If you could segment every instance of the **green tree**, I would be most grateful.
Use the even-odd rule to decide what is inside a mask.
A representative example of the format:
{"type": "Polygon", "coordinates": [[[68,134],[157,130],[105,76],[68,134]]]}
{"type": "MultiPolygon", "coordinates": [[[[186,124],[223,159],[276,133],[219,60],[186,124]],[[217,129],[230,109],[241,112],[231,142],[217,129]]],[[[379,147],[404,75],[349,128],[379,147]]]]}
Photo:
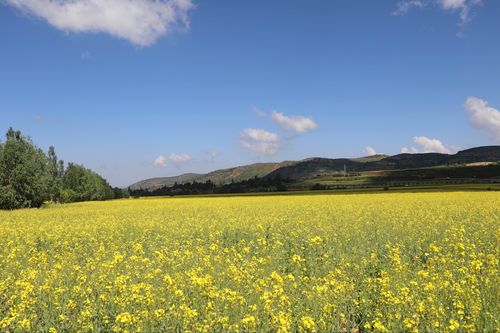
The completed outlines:
{"type": "Polygon", "coordinates": [[[48,194],[48,181],[49,179],[47,158],[43,152],[33,144],[30,138],[23,136],[21,132],[9,128],[6,136],[6,140],[4,144],[0,145],[0,209],[10,209],[34,207],[40,207],[47,198],[48,194]]]}
{"type": "Polygon", "coordinates": [[[63,160],[59,161],[55,152],[55,148],[52,146],[50,146],[48,152],[48,171],[49,175],[48,184],[48,193],[50,201],[59,201],[61,197],[62,187],[62,179],[64,171],[64,164],[63,160]],[[62,171],[60,170],[62,166],[62,171]]]}
{"type": "Polygon", "coordinates": [[[113,190],[106,180],[94,172],[80,165],[69,163],[63,178],[63,201],[68,202],[94,200],[104,200],[113,199],[115,195],[113,190]]]}
{"type": "Polygon", "coordinates": [[[113,188],[114,194],[114,199],[116,199],[129,198],[130,196],[128,189],[124,189],[116,187],[113,188]]]}

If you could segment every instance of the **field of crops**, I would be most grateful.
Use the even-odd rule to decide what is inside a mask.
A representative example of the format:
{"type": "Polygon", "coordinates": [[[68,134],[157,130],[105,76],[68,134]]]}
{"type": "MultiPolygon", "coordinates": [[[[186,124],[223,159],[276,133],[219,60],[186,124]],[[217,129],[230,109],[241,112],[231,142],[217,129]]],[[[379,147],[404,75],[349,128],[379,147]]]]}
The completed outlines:
{"type": "Polygon", "coordinates": [[[169,198],[126,200],[53,206],[45,209],[0,212],[0,332],[361,332],[499,332],[500,328],[500,192],[458,193],[428,193],[202,198],[169,198]]]}

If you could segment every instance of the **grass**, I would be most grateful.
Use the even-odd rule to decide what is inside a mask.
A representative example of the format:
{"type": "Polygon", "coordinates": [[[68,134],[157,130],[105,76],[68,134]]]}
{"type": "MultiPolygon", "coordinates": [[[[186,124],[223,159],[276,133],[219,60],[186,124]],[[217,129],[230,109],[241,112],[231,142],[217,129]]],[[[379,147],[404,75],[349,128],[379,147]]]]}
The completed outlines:
{"type": "MultiPolygon", "coordinates": [[[[155,198],[187,198],[191,197],[195,198],[226,197],[246,197],[273,196],[314,195],[332,195],[355,194],[362,194],[393,193],[415,193],[438,192],[453,192],[500,191],[500,184],[443,184],[441,185],[428,185],[414,186],[390,187],[386,189],[383,187],[363,187],[339,189],[320,190],[300,189],[294,189],[282,192],[259,192],[237,193],[207,194],[182,195],[168,196],[155,196],[155,198]]],[[[147,197],[143,197],[142,199],[149,198],[147,197]]]]}

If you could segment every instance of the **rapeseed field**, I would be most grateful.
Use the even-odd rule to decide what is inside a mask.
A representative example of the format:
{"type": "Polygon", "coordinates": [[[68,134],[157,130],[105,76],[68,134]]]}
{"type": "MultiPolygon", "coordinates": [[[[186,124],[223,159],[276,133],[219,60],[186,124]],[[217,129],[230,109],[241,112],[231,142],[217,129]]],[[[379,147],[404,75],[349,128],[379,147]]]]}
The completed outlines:
{"type": "Polygon", "coordinates": [[[49,208],[0,212],[0,332],[351,332],[500,332],[500,193],[490,192],[465,193],[430,193],[237,197],[215,198],[160,198],[54,205],[49,208]]]}

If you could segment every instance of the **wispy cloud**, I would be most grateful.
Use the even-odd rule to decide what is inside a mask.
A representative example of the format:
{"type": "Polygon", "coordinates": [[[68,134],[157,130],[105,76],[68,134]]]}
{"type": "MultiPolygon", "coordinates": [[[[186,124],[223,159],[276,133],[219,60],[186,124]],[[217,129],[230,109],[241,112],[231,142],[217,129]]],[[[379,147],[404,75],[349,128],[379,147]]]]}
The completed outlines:
{"type": "Polygon", "coordinates": [[[276,133],[269,132],[262,129],[258,129],[248,128],[243,130],[240,134],[240,144],[245,148],[261,154],[269,155],[273,155],[278,152],[280,147],[279,143],[280,139],[276,133]]]}
{"type": "MultiPolygon", "coordinates": [[[[247,128],[240,133],[240,143],[242,147],[260,154],[273,155],[277,153],[282,147],[282,139],[278,134],[261,129],[247,128]]],[[[253,107],[252,111],[258,116],[262,118],[271,120],[286,131],[294,133],[293,135],[286,137],[286,135],[284,140],[290,140],[297,137],[297,134],[301,134],[318,128],[318,125],[312,118],[303,116],[288,116],[283,113],[273,110],[269,113],[268,113],[257,107],[253,107]]]]}
{"type": "Polygon", "coordinates": [[[44,19],[51,25],[66,32],[79,33],[90,33],[102,32],[126,40],[135,45],[143,47],[152,45],[159,38],[163,35],[170,33],[177,28],[189,28],[188,12],[195,7],[192,0],[2,0],[5,2],[27,13],[44,19]]]}
{"type": "Polygon", "coordinates": [[[419,153],[419,150],[417,148],[413,147],[402,147],[401,149],[401,153],[408,153],[410,154],[419,153]]]}
{"type": "Polygon", "coordinates": [[[280,112],[273,110],[271,113],[271,119],[275,122],[279,124],[283,129],[293,131],[297,133],[304,133],[318,128],[318,125],[312,118],[303,116],[287,116],[280,112]]]}
{"type": "Polygon", "coordinates": [[[177,167],[184,163],[189,161],[193,159],[187,154],[185,153],[176,154],[178,153],[172,153],[167,157],[163,155],[159,155],[154,161],[153,164],[161,168],[166,167],[169,161],[172,165],[173,165],[177,167]]]}
{"type": "Polygon", "coordinates": [[[482,0],[438,0],[438,3],[442,9],[452,11],[456,11],[459,13],[461,24],[465,24],[469,22],[472,18],[471,11],[474,7],[482,4],[482,0]]]}
{"type": "Polygon", "coordinates": [[[469,115],[469,121],[471,125],[479,129],[485,133],[493,139],[496,143],[500,143],[500,111],[492,107],[488,106],[488,102],[482,99],[475,97],[469,97],[465,103],[465,109],[469,115]]]}
{"type": "Polygon", "coordinates": [[[404,15],[414,8],[423,8],[429,6],[433,6],[445,11],[456,12],[459,14],[460,20],[460,24],[463,26],[471,20],[473,16],[472,12],[475,7],[482,4],[482,0],[402,0],[397,3],[397,6],[393,13],[393,15],[399,16],[404,15]]]}
{"type": "Polygon", "coordinates": [[[252,110],[257,116],[262,117],[264,117],[268,114],[258,107],[254,106],[252,109],[252,110]]]}
{"type": "Polygon", "coordinates": [[[177,154],[175,153],[171,153],[167,159],[175,165],[177,165],[190,161],[191,159],[191,158],[188,154],[184,153],[177,154]]]}
{"type": "Polygon", "coordinates": [[[422,0],[405,0],[399,2],[396,9],[393,13],[393,15],[400,16],[400,15],[404,15],[409,12],[412,8],[417,7],[415,8],[420,8],[424,7],[426,1],[422,0]]]}
{"type": "Polygon", "coordinates": [[[369,156],[376,155],[377,153],[377,152],[373,147],[369,146],[365,147],[363,151],[365,155],[369,156]]]}
{"type": "Polygon", "coordinates": [[[154,165],[157,166],[161,168],[165,167],[167,163],[167,160],[165,156],[161,155],[159,155],[154,161],[154,165]]]}
{"type": "Polygon", "coordinates": [[[423,136],[416,136],[412,139],[414,143],[419,146],[419,148],[411,147],[404,147],[401,149],[401,153],[429,153],[434,152],[446,154],[451,154],[456,152],[456,148],[452,146],[446,145],[439,140],[438,139],[430,138],[423,136]]]}

